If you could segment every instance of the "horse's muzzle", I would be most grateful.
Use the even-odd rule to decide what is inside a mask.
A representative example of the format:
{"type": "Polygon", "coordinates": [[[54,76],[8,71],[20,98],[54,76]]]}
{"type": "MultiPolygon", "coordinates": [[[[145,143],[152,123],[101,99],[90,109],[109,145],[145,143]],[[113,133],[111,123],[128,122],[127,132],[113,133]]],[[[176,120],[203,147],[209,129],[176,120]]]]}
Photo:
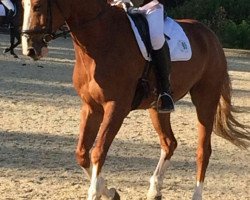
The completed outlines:
{"type": "Polygon", "coordinates": [[[35,48],[29,48],[27,52],[27,56],[31,57],[32,58],[36,57],[36,53],[34,49],[35,48]]]}
{"type": "Polygon", "coordinates": [[[46,56],[48,52],[47,44],[43,41],[43,37],[39,35],[35,35],[34,37],[27,34],[23,34],[22,37],[22,46],[23,54],[30,57],[35,60],[37,60],[41,58],[46,56]]]}

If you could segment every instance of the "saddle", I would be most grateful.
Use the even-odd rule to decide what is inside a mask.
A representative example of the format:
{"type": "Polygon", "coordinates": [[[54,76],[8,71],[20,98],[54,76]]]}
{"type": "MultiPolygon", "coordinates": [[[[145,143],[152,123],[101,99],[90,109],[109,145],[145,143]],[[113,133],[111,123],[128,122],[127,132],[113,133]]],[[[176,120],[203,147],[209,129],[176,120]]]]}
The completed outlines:
{"type": "MultiPolygon", "coordinates": [[[[148,61],[141,78],[139,79],[135,96],[134,100],[132,104],[132,110],[138,107],[142,99],[147,97],[149,92],[148,77],[151,68],[152,62],[151,63],[152,58],[151,57],[152,47],[149,33],[149,29],[147,19],[141,13],[137,12],[137,8],[129,7],[127,10],[127,15],[129,20],[137,42],[142,55],[146,61],[148,61]]],[[[171,61],[185,61],[190,60],[192,55],[192,51],[189,40],[186,35],[182,28],[176,21],[169,17],[165,16],[164,25],[164,34],[170,50],[171,61]]]]}
{"type": "MultiPolygon", "coordinates": [[[[132,19],[141,37],[141,39],[144,44],[149,55],[148,55],[149,57],[153,49],[151,44],[149,30],[148,23],[145,17],[139,13],[133,12],[134,7],[129,7],[127,11],[128,16],[132,19]]],[[[133,101],[132,100],[131,110],[135,110],[140,104],[143,99],[148,97],[149,93],[149,84],[148,77],[151,67],[151,62],[147,62],[142,75],[140,79],[138,81],[133,101]]]]}

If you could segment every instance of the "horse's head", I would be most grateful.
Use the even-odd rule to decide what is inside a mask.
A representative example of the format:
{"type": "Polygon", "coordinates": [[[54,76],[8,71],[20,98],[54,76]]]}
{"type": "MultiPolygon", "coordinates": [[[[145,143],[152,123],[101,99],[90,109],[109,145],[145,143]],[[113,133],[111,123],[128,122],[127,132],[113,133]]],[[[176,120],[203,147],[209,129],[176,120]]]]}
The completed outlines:
{"type": "Polygon", "coordinates": [[[49,41],[50,41],[52,37],[54,32],[63,24],[68,16],[68,12],[69,8],[67,8],[65,12],[65,6],[67,6],[67,0],[22,0],[22,4],[24,9],[23,25],[22,30],[22,42],[23,54],[28,56],[36,60],[46,55],[48,51],[47,45],[49,41]]]}

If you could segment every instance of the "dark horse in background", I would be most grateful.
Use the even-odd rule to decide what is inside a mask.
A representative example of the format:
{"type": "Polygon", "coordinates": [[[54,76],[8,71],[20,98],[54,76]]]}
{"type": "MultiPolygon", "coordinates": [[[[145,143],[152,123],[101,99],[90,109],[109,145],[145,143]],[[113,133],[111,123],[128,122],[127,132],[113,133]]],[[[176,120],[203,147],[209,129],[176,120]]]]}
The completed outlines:
{"type": "MultiPolygon", "coordinates": [[[[142,56],[136,42],[126,14],[121,8],[110,6],[106,0],[23,0],[24,10],[23,34],[22,39],[23,53],[35,59],[41,58],[47,51],[47,44],[44,40],[66,22],[71,31],[75,52],[76,59],[73,76],[74,87],[84,103],[82,108],[78,144],[76,150],[76,157],[79,164],[85,171],[90,180],[90,186],[88,192],[88,200],[99,200],[103,196],[109,199],[120,200],[119,193],[113,188],[109,189],[101,172],[109,149],[125,118],[130,112],[137,85],[147,63],[142,56]]],[[[190,92],[192,102],[196,109],[198,125],[197,166],[195,187],[192,200],[201,200],[204,180],[206,171],[212,151],[211,136],[212,132],[243,148],[248,148],[250,139],[248,128],[237,121],[232,114],[234,109],[231,103],[231,87],[225,55],[221,45],[215,34],[204,25],[194,20],[178,20],[190,41],[193,54],[190,60],[182,62],[172,62],[171,83],[174,100],[178,101],[190,92]]],[[[149,96],[140,103],[138,109],[148,109],[154,127],[158,135],[161,149],[161,155],[157,166],[150,180],[150,185],[147,196],[148,200],[161,199],[161,190],[163,182],[163,178],[172,156],[177,146],[177,142],[171,126],[170,114],[160,114],[152,105],[157,99],[155,92],[157,83],[152,72],[148,78],[150,86],[149,96]]]]}
{"type": "MultiPolygon", "coordinates": [[[[9,29],[10,41],[10,47],[8,47],[2,52],[5,53],[10,52],[11,56],[12,54],[14,58],[18,58],[19,57],[15,54],[14,50],[21,42],[21,33],[23,18],[23,10],[22,1],[20,0],[12,0],[13,4],[15,5],[16,11],[16,15],[13,17],[11,19],[7,25],[6,22],[6,17],[4,17],[0,16],[0,26],[4,26],[9,29]]],[[[67,27],[64,24],[58,28],[55,35],[53,35],[53,38],[63,37],[66,38],[69,31],[67,27]]]]}
{"type": "Polygon", "coordinates": [[[23,9],[21,4],[21,0],[12,0],[13,4],[15,5],[16,11],[16,15],[9,20],[8,24],[6,24],[6,17],[0,17],[0,26],[7,26],[9,30],[10,40],[10,47],[8,47],[2,52],[4,53],[11,52],[9,53],[15,57],[15,58],[19,58],[18,57],[15,53],[14,50],[21,42],[21,31],[22,23],[23,9]]]}

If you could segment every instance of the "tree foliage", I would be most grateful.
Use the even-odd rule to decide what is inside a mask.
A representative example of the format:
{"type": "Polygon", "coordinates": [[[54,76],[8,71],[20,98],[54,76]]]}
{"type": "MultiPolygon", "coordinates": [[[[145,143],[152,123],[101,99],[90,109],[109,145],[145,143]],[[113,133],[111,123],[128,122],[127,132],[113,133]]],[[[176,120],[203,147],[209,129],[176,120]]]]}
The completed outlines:
{"type": "Polygon", "coordinates": [[[249,0],[171,0],[167,1],[168,7],[168,15],[174,18],[191,18],[196,19],[204,23],[210,27],[218,36],[223,44],[224,47],[250,49],[250,5],[249,0]]]}

